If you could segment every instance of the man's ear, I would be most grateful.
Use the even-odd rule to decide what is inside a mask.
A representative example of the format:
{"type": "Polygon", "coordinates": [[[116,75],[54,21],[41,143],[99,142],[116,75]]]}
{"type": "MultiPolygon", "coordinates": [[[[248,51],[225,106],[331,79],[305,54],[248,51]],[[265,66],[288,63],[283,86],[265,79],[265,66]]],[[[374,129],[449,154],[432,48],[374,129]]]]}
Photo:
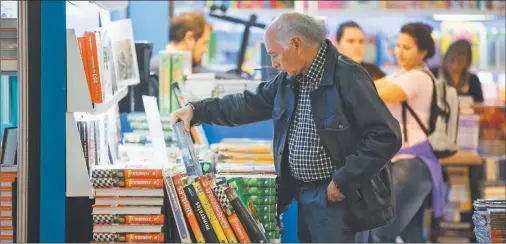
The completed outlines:
{"type": "Polygon", "coordinates": [[[296,36],[294,37],[292,37],[291,42],[294,46],[296,52],[300,53],[302,51],[302,47],[303,43],[300,37],[296,36]]]}
{"type": "Polygon", "coordinates": [[[184,40],[187,41],[194,41],[194,38],[195,36],[193,31],[189,31],[185,33],[184,40]]]}

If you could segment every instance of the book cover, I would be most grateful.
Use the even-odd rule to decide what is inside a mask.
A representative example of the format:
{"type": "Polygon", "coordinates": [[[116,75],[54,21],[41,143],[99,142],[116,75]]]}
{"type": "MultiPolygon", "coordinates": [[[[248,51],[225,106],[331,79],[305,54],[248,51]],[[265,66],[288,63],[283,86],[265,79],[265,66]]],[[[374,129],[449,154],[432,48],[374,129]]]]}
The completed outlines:
{"type": "Polygon", "coordinates": [[[227,243],[228,241],[222,227],[221,227],[220,223],[217,218],[216,214],[215,214],[211,205],[204,192],[200,183],[201,182],[194,182],[193,185],[198,198],[202,205],[206,214],[207,215],[217,237],[220,243],[227,243]]]}
{"type": "Polygon", "coordinates": [[[138,179],[163,179],[162,169],[94,169],[92,173],[92,178],[122,178],[129,179],[133,178],[138,179]]]}
{"type": "Polygon", "coordinates": [[[93,224],[135,224],[158,225],[164,225],[164,215],[120,215],[122,214],[114,215],[108,215],[98,214],[93,216],[93,224]]]}
{"type": "Polygon", "coordinates": [[[225,193],[230,202],[232,206],[236,212],[239,218],[245,227],[249,235],[253,242],[260,243],[267,243],[268,241],[262,229],[261,230],[256,221],[246,207],[242,202],[234,189],[230,187],[225,188],[225,193]]]}
{"type": "Polygon", "coordinates": [[[184,209],[185,214],[187,219],[195,238],[196,243],[205,243],[206,241],[201,230],[197,221],[197,219],[194,213],[191,205],[185,192],[183,184],[180,178],[184,176],[184,174],[179,174],[172,176],[172,179],[177,193],[183,209],[184,209]]]}
{"type": "Polygon", "coordinates": [[[206,195],[209,202],[222,228],[229,243],[238,243],[237,239],[234,234],[232,229],[227,220],[227,218],[221,206],[217,199],[208,179],[206,175],[205,176],[197,177],[196,181],[200,183],[202,189],[206,195]]]}
{"type": "Polygon", "coordinates": [[[166,185],[166,190],[169,197],[170,203],[174,218],[180,238],[182,243],[192,243],[191,237],[187,227],[186,222],[184,218],[184,214],[179,201],[177,194],[176,189],[170,176],[166,176],[164,180],[166,185]]]}
{"type": "Polygon", "coordinates": [[[93,233],[93,242],[115,242],[136,243],[164,243],[164,233],[93,233]]]}
{"type": "Polygon", "coordinates": [[[224,187],[221,185],[216,185],[212,184],[217,197],[226,215],[229,222],[233,229],[236,236],[240,243],[251,243],[251,241],[239,218],[235,212],[228,199],[224,191],[224,187]]]}
{"type": "Polygon", "coordinates": [[[88,67],[90,74],[89,78],[92,80],[87,84],[91,85],[90,90],[91,99],[93,103],[104,103],[103,97],[101,79],[99,61],[99,56],[97,50],[97,43],[96,39],[95,32],[85,32],[84,36],[86,41],[87,48],[86,50],[88,55],[88,67]]]}
{"type": "Polygon", "coordinates": [[[92,178],[93,187],[98,188],[124,187],[127,188],[163,188],[164,184],[163,179],[131,179],[111,178],[92,178]]]}
{"type": "Polygon", "coordinates": [[[190,184],[186,186],[185,185],[184,189],[192,206],[195,211],[197,218],[197,220],[205,238],[206,242],[211,243],[218,243],[218,240],[213,230],[209,220],[204,210],[202,205],[199,200],[194,188],[192,184],[190,184]]]}

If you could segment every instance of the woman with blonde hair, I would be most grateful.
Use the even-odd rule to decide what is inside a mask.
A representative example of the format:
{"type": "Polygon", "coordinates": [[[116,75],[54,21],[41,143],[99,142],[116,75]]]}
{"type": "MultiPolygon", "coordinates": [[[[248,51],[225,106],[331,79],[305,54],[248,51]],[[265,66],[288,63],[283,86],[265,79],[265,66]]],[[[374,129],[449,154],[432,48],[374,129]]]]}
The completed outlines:
{"type": "Polygon", "coordinates": [[[484,99],[480,81],[477,75],[473,74],[469,71],[472,64],[472,47],[470,42],[464,39],[460,39],[452,43],[447,50],[442,60],[440,68],[431,68],[431,70],[435,76],[445,81],[449,85],[455,87],[459,95],[472,97],[476,103],[481,103],[484,99]]]}

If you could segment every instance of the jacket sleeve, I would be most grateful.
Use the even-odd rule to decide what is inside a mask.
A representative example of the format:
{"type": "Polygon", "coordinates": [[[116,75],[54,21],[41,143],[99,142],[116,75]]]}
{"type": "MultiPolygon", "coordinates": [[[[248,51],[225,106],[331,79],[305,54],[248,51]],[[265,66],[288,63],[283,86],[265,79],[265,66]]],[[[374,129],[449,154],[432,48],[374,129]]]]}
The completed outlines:
{"type": "Polygon", "coordinates": [[[209,98],[192,103],[195,109],[193,119],[191,125],[204,123],[226,126],[234,126],[256,122],[269,119],[271,118],[273,106],[278,84],[280,81],[281,74],[269,82],[263,82],[257,87],[256,92],[246,91],[242,93],[227,95],[220,98],[209,98]]]}
{"type": "Polygon", "coordinates": [[[368,181],[387,164],[402,146],[402,138],[399,124],[379,96],[373,83],[370,77],[363,68],[353,64],[348,64],[345,70],[339,78],[346,108],[347,116],[351,116],[357,130],[358,140],[358,144],[354,152],[344,157],[344,166],[338,169],[333,176],[333,180],[337,187],[346,191],[358,189],[363,182],[368,181]]]}

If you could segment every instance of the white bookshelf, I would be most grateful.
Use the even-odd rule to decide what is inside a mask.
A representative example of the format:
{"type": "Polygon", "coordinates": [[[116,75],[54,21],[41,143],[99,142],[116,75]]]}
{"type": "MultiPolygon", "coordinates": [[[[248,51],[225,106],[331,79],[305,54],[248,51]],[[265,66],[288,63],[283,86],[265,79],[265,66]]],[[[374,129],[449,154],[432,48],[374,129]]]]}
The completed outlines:
{"type": "Polygon", "coordinates": [[[93,198],[94,192],[90,179],[89,173],[83,150],[83,148],[76,121],[76,115],[80,115],[84,114],[96,117],[106,115],[111,109],[115,108],[119,101],[128,94],[128,86],[122,87],[109,99],[103,103],[99,104],[93,104],[89,93],[88,85],[75,30],[73,29],[67,29],[66,37],[67,43],[67,102],[66,125],[66,197],[86,197],[93,198]]]}

